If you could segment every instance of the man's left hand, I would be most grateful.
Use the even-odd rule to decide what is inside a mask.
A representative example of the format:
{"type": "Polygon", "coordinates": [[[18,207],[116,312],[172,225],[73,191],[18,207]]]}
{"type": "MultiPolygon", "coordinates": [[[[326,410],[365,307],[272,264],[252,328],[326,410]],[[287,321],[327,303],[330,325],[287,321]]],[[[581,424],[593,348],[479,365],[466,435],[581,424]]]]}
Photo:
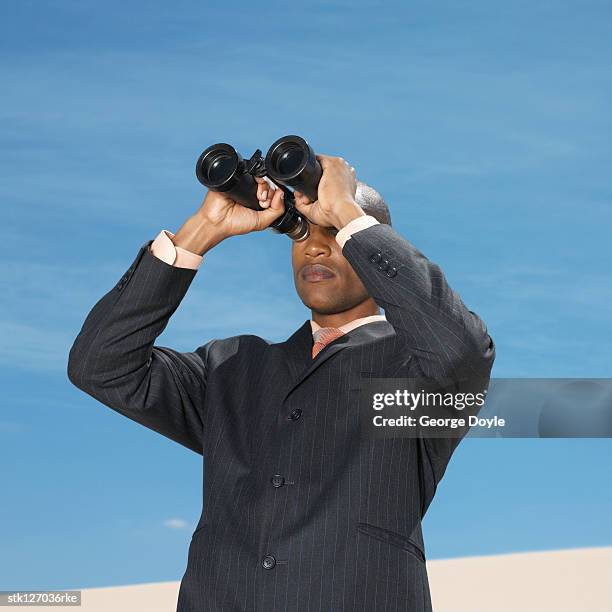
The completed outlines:
{"type": "Polygon", "coordinates": [[[355,199],[357,183],[355,169],[341,157],[335,157],[324,155],[316,155],[317,159],[322,167],[323,172],[318,187],[318,199],[313,202],[302,193],[298,191],[294,191],[296,207],[312,223],[326,227],[334,227],[339,230],[356,218],[365,214],[355,199]]]}

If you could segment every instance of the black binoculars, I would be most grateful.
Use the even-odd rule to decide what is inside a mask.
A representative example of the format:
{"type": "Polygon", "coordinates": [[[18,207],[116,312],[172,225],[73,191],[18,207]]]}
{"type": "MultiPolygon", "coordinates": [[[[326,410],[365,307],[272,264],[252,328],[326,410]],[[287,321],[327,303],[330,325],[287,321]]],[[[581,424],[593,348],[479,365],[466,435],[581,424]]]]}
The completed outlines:
{"type": "Polygon", "coordinates": [[[295,135],[288,135],[276,140],[263,158],[261,149],[257,149],[250,159],[246,160],[230,145],[225,143],[217,143],[205,149],[198,159],[196,166],[196,174],[198,181],[212,191],[223,192],[239,204],[257,211],[263,210],[257,198],[257,183],[254,177],[267,177],[285,192],[285,213],[270,225],[271,229],[296,241],[305,239],[309,234],[308,220],[296,209],[293,194],[289,187],[299,190],[312,201],[317,200],[317,189],[322,173],[322,169],[312,148],[303,138],[295,135]]]}

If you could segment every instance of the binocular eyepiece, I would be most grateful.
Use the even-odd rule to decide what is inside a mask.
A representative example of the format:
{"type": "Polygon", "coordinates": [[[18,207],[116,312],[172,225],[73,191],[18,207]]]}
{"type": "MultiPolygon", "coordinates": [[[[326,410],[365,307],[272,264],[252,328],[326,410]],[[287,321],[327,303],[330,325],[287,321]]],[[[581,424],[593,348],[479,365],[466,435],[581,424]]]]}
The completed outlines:
{"type": "Polygon", "coordinates": [[[254,177],[267,176],[285,192],[285,213],[270,225],[271,229],[296,241],[305,239],[309,235],[308,222],[296,209],[291,187],[302,192],[312,201],[317,200],[317,189],[322,173],[322,169],[312,148],[303,138],[291,134],[275,141],[264,158],[259,148],[250,159],[246,160],[230,145],[225,143],[218,143],[206,148],[197,160],[196,169],[197,180],[210,190],[224,193],[237,202],[244,206],[258,211],[263,210],[257,198],[257,183],[254,177]]]}

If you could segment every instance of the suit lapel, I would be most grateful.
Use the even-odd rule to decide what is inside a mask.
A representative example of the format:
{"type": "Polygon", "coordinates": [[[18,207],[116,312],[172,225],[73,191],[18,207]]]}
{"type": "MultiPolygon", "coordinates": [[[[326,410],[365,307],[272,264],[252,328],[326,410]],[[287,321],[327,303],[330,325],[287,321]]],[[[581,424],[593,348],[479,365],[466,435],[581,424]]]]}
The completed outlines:
{"type": "Polygon", "coordinates": [[[313,341],[310,321],[308,320],[284,342],[274,345],[282,349],[281,357],[289,368],[292,379],[296,379],[303,370],[309,365],[312,360],[311,356],[312,352],[313,341]]]}
{"type": "Polygon", "coordinates": [[[283,355],[290,370],[292,381],[283,394],[283,401],[291,392],[324,363],[342,350],[369,343],[389,333],[394,333],[390,324],[386,321],[378,321],[361,326],[339,337],[322,349],[316,357],[312,359],[312,351],[313,341],[310,321],[306,321],[288,340],[277,345],[282,348],[283,355]]]}

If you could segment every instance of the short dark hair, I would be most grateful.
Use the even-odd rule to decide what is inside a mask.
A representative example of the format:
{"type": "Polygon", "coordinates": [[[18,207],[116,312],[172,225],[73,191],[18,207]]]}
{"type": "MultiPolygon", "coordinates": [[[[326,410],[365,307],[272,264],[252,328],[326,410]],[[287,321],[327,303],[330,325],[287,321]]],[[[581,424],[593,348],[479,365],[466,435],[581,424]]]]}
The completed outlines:
{"type": "Polygon", "coordinates": [[[365,183],[358,180],[355,198],[358,205],[363,209],[366,214],[371,216],[381,223],[391,225],[391,218],[389,209],[381,194],[373,188],[365,183]]]}

